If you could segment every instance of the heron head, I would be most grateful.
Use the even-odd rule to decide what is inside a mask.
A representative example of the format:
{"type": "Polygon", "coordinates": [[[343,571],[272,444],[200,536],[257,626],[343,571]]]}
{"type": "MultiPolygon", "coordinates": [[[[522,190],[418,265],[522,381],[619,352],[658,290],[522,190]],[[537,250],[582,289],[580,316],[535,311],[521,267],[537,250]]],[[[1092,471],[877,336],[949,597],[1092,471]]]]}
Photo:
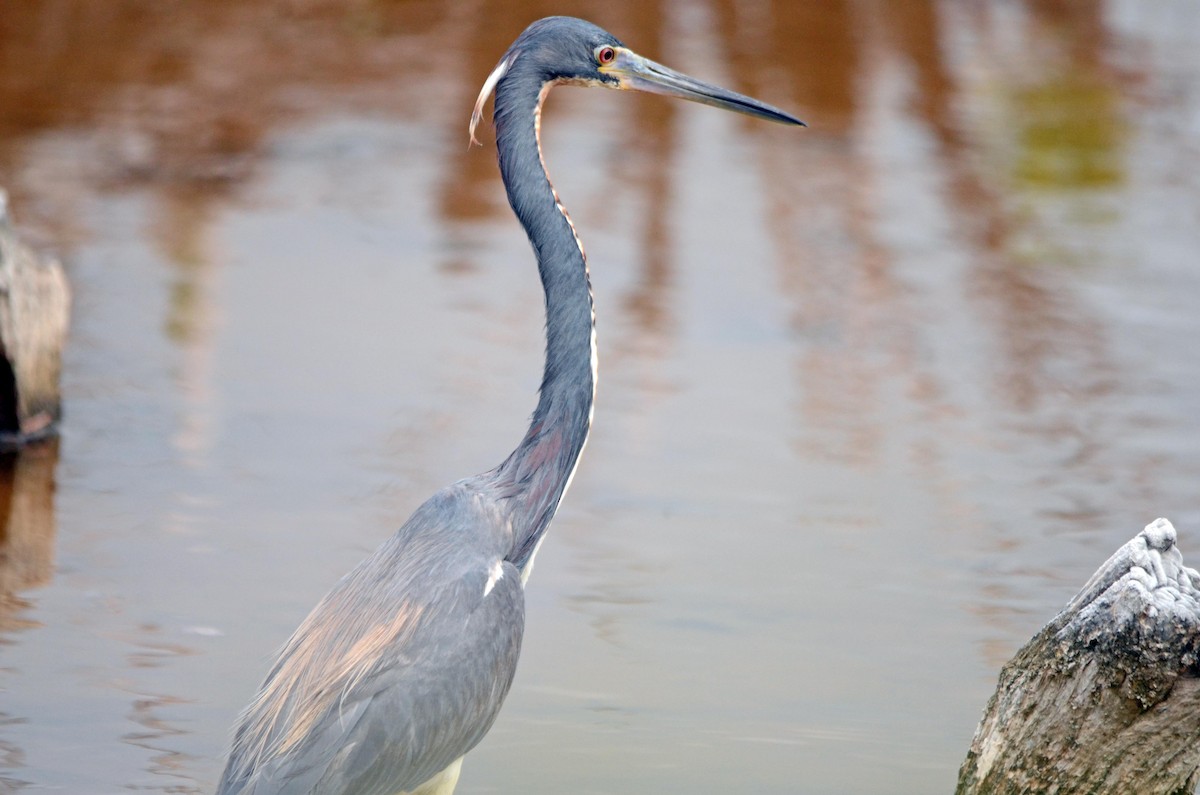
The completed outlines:
{"type": "Polygon", "coordinates": [[[532,23],[516,40],[487,79],[478,97],[470,128],[473,135],[487,97],[506,73],[518,69],[525,79],[538,81],[539,87],[559,83],[588,85],[647,92],[676,97],[781,123],[804,126],[804,122],[777,108],[744,95],[690,77],[637,54],[608,32],[585,20],[562,16],[545,18],[532,23]]]}
{"type": "Polygon", "coordinates": [[[501,63],[515,64],[518,58],[542,83],[570,83],[618,87],[618,79],[600,68],[611,64],[617,51],[625,47],[615,36],[587,21],[573,17],[555,16],[538,20],[527,27],[509,49],[501,63]]]}

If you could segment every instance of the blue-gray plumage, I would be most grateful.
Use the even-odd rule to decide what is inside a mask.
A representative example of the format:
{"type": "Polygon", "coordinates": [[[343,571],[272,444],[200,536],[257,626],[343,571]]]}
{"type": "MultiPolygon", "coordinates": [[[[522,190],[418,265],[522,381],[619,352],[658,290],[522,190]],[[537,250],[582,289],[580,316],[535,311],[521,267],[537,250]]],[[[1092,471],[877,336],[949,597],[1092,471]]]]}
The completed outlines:
{"type": "Polygon", "coordinates": [[[547,343],[544,375],[530,428],[514,452],[495,469],[457,483],[435,494],[379,549],[341,580],[308,616],[281,651],[258,694],[241,717],[217,795],[398,795],[449,795],[455,787],[462,756],[477,744],[494,722],[514,676],[524,625],[523,588],[539,545],[571,479],[590,427],[596,375],[592,301],[585,255],[542,165],[539,135],[541,107],[548,87],[566,83],[637,89],[676,96],[780,122],[802,124],[796,118],[750,98],[699,82],[634,54],[610,34],[583,20],[554,16],[534,23],[520,35],[485,82],[470,123],[472,137],[488,94],[495,92],[494,120],[500,169],[511,205],[533,245],[545,294],[547,343]]]}

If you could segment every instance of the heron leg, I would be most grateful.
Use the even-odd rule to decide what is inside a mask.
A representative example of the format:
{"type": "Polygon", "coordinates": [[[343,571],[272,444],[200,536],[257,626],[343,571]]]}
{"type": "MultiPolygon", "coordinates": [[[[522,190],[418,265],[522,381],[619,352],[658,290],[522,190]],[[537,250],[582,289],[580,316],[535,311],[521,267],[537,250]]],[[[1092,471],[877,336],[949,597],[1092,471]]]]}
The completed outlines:
{"type": "Polygon", "coordinates": [[[460,757],[439,773],[429,779],[410,792],[396,794],[399,795],[452,795],[460,775],[463,757],[460,757]]]}

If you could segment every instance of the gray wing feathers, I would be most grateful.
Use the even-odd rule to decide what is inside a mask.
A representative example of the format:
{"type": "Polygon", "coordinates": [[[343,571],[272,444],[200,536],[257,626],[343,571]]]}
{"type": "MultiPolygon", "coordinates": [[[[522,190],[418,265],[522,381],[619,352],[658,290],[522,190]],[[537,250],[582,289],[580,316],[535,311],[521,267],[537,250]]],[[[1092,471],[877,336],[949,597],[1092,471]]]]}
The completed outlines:
{"type": "Polygon", "coordinates": [[[370,687],[376,691],[371,702],[346,738],[354,744],[345,748],[342,764],[331,765],[317,792],[393,795],[399,782],[401,792],[425,782],[476,745],[491,727],[512,682],[523,628],[523,596],[516,568],[506,563],[508,570],[465,622],[453,621],[439,629],[441,650],[431,655],[432,664],[382,670],[370,687]]]}
{"type": "Polygon", "coordinates": [[[510,563],[502,562],[504,538],[498,536],[496,518],[482,499],[453,487],[434,497],[387,543],[339,583],[292,636],[241,722],[218,795],[294,795],[321,794],[388,795],[413,789],[470,750],[490,728],[511,685],[523,633],[524,607],[519,573],[510,563]]]}

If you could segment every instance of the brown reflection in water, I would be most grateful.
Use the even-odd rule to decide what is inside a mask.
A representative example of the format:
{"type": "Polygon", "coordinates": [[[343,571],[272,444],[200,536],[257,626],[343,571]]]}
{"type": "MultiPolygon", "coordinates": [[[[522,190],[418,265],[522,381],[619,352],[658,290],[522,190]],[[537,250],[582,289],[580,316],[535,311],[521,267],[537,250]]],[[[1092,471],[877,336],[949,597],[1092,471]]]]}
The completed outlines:
{"type": "Polygon", "coordinates": [[[58,458],[59,439],[50,439],[10,456],[0,459],[0,640],[5,634],[37,625],[20,616],[30,605],[18,595],[22,592],[48,584],[53,576],[56,528],[54,506],[55,474],[58,458]]]}
{"type": "MultiPolygon", "coordinates": [[[[26,143],[51,130],[86,136],[93,151],[83,157],[82,179],[116,188],[141,184],[218,183],[244,178],[263,131],[229,73],[237,67],[237,58],[204,58],[203,46],[222,25],[222,18],[205,3],[168,8],[149,2],[86,3],[69,0],[15,0],[7,3],[0,27],[0,107],[20,109],[0,121],[0,169],[17,177],[12,190],[37,194],[51,202],[70,202],[71,196],[46,196],[47,184],[24,185],[19,165],[26,143]],[[188,35],[204,29],[210,36],[188,35]]],[[[53,230],[60,245],[65,231],[49,209],[45,208],[39,220],[53,230]]],[[[73,191],[78,183],[58,186],[73,191]]]]}
{"type": "MultiPolygon", "coordinates": [[[[999,559],[1012,559],[1011,548],[1028,528],[993,528],[998,517],[981,516],[940,448],[961,429],[962,407],[955,404],[952,374],[921,355],[924,335],[932,334],[929,302],[895,271],[903,253],[879,237],[880,222],[919,224],[929,221],[948,230],[941,240],[933,229],[920,240],[936,255],[949,251],[967,266],[961,301],[970,308],[997,358],[982,371],[992,379],[985,416],[972,421],[1004,438],[1013,433],[1038,438],[1038,449],[1065,441],[1071,451],[1051,479],[1093,483],[1105,477],[1104,447],[1092,437],[1111,411],[1102,403],[1119,375],[1099,321],[1076,296],[1063,266],[1076,264],[1066,249],[1054,242],[1059,230],[1039,218],[1037,203],[1053,191],[1066,198],[1121,184],[1120,77],[1106,66],[1107,35],[1100,3],[1028,3],[1017,52],[1008,51],[987,3],[953,9],[981,45],[969,69],[987,71],[986,92],[946,56],[958,31],[947,24],[947,6],[922,0],[902,3],[830,2],[767,5],[764,19],[746,19],[742,4],[720,4],[724,29],[736,32],[740,87],[760,94],[777,70],[800,82],[796,104],[811,125],[803,148],[767,134],[753,136],[768,195],[768,227],[780,254],[780,283],[793,306],[801,421],[798,443],[805,456],[867,470],[883,463],[884,421],[920,418],[908,458],[945,513],[961,527],[989,527],[999,559]],[[943,189],[935,218],[880,219],[877,189],[889,181],[886,158],[915,157],[937,169],[928,185],[943,189]],[[932,152],[892,153],[883,158],[860,148],[878,134],[869,128],[886,81],[902,81],[903,109],[935,146],[932,152]],[[1004,144],[996,148],[997,130],[974,128],[964,103],[998,104],[1004,144]],[[1082,124],[1053,110],[1064,97],[1082,124]],[[1054,170],[1029,164],[1066,164],[1054,170]]],[[[980,614],[1006,638],[1011,638],[1022,599],[1006,585],[981,583],[980,614]]],[[[1046,525],[1092,529],[1099,507],[1082,500],[1067,510],[1043,515],[1046,525]]]]}
{"type": "MultiPolygon", "coordinates": [[[[124,734],[121,739],[148,752],[148,773],[166,778],[169,783],[156,785],[153,789],[171,793],[198,793],[207,791],[195,784],[195,766],[203,761],[192,755],[165,748],[161,745],[171,737],[188,734],[156,716],[159,710],[192,702],[167,696],[138,697],[133,702],[129,719],[140,726],[143,730],[124,734]]],[[[136,789],[148,789],[142,785],[136,789]]]]}
{"type": "MultiPolygon", "coordinates": [[[[628,98],[628,108],[620,126],[620,158],[608,172],[620,183],[605,193],[610,195],[622,189],[635,190],[642,212],[638,215],[642,223],[640,243],[634,247],[640,257],[638,282],[623,300],[623,307],[641,333],[626,338],[650,344],[663,341],[671,320],[669,299],[674,285],[667,212],[672,202],[672,154],[678,140],[676,134],[677,104],[660,98],[634,94],[628,98]]],[[[659,2],[636,3],[621,24],[630,28],[629,40],[636,36],[636,50],[650,59],[662,60],[664,11],[659,2]]]]}
{"type": "MultiPolygon", "coordinates": [[[[14,200],[32,207],[30,223],[55,232],[54,241],[71,240],[62,208],[74,197],[49,195],[43,175],[23,175],[21,167],[29,143],[53,130],[80,134],[91,148],[76,178],[105,189],[147,187],[157,191],[211,192],[215,203],[228,201],[230,188],[251,178],[269,135],[309,115],[378,110],[429,121],[431,108],[449,104],[462,110],[449,116],[443,134],[465,142],[465,123],[478,86],[516,34],[533,18],[565,10],[550,0],[480,3],[469,8],[426,0],[411,2],[308,0],[219,1],[166,7],[151,0],[116,0],[102,5],[81,0],[9,0],[0,24],[0,172],[12,175],[14,200]]],[[[848,4],[836,3],[837,14],[804,12],[805,4],[779,4],[783,31],[768,20],[753,30],[724,2],[719,7],[721,50],[730,52],[737,85],[768,88],[774,97],[793,79],[807,81],[798,93],[832,117],[849,105],[845,80],[828,81],[829,65],[811,56],[812,48],[794,46],[794,34],[823,39],[827,57],[831,42],[849,42],[848,4]],[[759,51],[765,35],[773,47],[759,51]]],[[[445,220],[470,222],[505,211],[490,157],[454,158],[438,205],[445,220]]],[[[644,52],[656,57],[668,22],[660,4],[626,1],[569,9],[609,26],[644,52]]],[[[672,110],[663,102],[638,102],[638,133],[632,144],[648,163],[667,146],[672,110]]],[[[648,231],[652,247],[663,234],[657,220],[648,231]]],[[[662,190],[664,172],[650,180],[650,191],[662,190]]],[[[78,182],[60,186],[78,191],[78,182]]]]}
{"type": "Polygon", "coordinates": [[[1026,0],[1029,9],[1037,25],[1044,26],[1052,31],[1055,38],[1066,47],[1070,62],[1080,68],[1093,69],[1102,67],[1106,60],[1104,56],[1111,46],[1113,39],[1103,18],[1105,3],[1100,0],[1026,0]]]}
{"type": "MultiPolygon", "coordinates": [[[[965,297],[994,325],[994,337],[1006,353],[995,387],[1007,398],[1009,409],[1022,412],[1063,388],[1061,364],[1071,361],[1071,387],[1080,400],[1103,393],[1112,373],[1095,320],[1058,288],[1058,275],[1046,267],[1033,267],[1025,252],[1030,234],[1040,235],[1051,248],[1034,265],[1056,265],[1050,229],[1029,229],[1028,209],[1020,206],[1013,180],[995,175],[992,163],[979,164],[979,143],[967,140],[958,106],[962,89],[944,57],[946,36],[937,5],[916,0],[913,3],[849,4],[836,2],[771,6],[773,16],[758,28],[794,33],[819,27],[833,35],[804,39],[810,46],[785,48],[757,45],[743,48],[763,56],[741,58],[753,76],[740,78],[751,87],[766,82],[773,60],[790,61],[788,74],[820,74],[823,89],[797,99],[813,109],[811,137],[830,137],[818,143],[822,165],[810,167],[807,153],[774,148],[769,141],[759,150],[771,192],[770,228],[788,259],[781,279],[795,300],[797,330],[821,344],[809,347],[810,363],[803,367],[805,392],[814,396],[804,411],[820,425],[831,411],[862,416],[863,404],[845,412],[847,398],[852,402],[874,391],[870,357],[845,357],[844,347],[868,343],[866,336],[851,336],[860,322],[864,331],[889,333],[897,372],[914,372],[918,369],[895,332],[922,326],[889,273],[891,254],[873,237],[870,186],[880,177],[864,170],[862,158],[848,149],[856,121],[857,94],[867,89],[864,80],[880,73],[857,72],[858,65],[885,63],[885,58],[912,66],[910,110],[938,142],[937,160],[949,190],[945,206],[953,214],[954,243],[966,243],[966,255],[975,264],[974,289],[965,297]],[[856,35],[840,32],[880,12],[878,22],[858,26],[856,35]],[[821,113],[833,114],[831,126],[821,113]]],[[[1047,61],[1066,60],[1066,71],[1088,85],[1105,86],[1091,110],[1103,116],[1097,126],[1114,127],[1118,91],[1097,50],[1109,38],[1090,34],[1104,29],[1098,4],[1036,4],[1027,38],[1050,45],[1047,61]],[[1055,25],[1041,23],[1047,5],[1055,25]]],[[[1074,126],[1038,136],[1024,135],[1025,146],[1054,146],[1047,160],[1085,147],[1104,147],[1094,158],[1119,163],[1118,134],[1073,141],[1074,126]]],[[[1009,87],[1047,70],[1029,62],[1047,48],[1031,46],[1019,70],[1003,73],[1013,53],[997,53],[991,63],[997,78],[1009,87]]],[[[917,377],[910,393],[919,400],[934,400],[943,392],[930,372],[917,377]]],[[[863,453],[873,435],[861,436],[850,446],[863,453]]],[[[737,20],[731,11],[726,14],[731,27],[737,20]]],[[[1092,186],[1068,182],[1063,188],[1092,186]]]]}
{"type": "MultiPolygon", "coordinates": [[[[974,20],[986,57],[988,79],[999,91],[985,100],[1001,105],[1000,124],[1011,132],[1005,138],[1015,145],[1013,153],[991,151],[979,142],[987,136],[978,130],[941,137],[955,223],[970,247],[974,268],[964,298],[974,306],[1001,356],[994,366],[993,392],[1013,431],[1066,450],[1059,468],[1040,477],[1039,488],[1054,487],[1066,482],[1093,483],[1111,479],[1105,440],[1097,437],[1114,419],[1102,400],[1110,394],[1121,375],[1100,322],[1070,288],[1070,269],[1081,264],[1067,246],[1056,242],[1059,230],[1039,218],[1040,203],[1086,201],[1091,191],[1119,186],[1123,158],[1119,99],[1124,87],[1118,74],[1105,66],[1108,36],[1099,3],[1030,2],[1017,53],[1005,48],[983,18],[974,20]]],[[[1032,577],[1055,582],[1053,571],[1002,570],[981,587],[982,599],[970,609],[985,618],[1002,639],[985,642],[984,652],[991,664],[1002,664],[1028,620],[1019,583],[1032,577]]],[[[1080,497],[1066,509],[1042,512],[1043,533],[1057,527],[1092,533],[1101,526],[1105,508],[1080,497]]],[[[1001,554],[1028,530],[1001,525],[993,527],[995,551],[1001,554]]],[[[932,114],[950,119],[955,96],[946,96],[932,114]]]]}
{"type": "Polygon", "coordinates": [[[789,0],[772,0],[762,3],[742,3],[735,0],[718,0],[714,4],[719,34],[729,38],[731,64],[737,89],[752,96],[771,97],[774,104],[787,108],[799,108],[799,115],[825,134],[843,134],[851,127],[856,111],[860,47],[861,9],[852,0],[822,0],[818,2],[793,2],[789,0]]]}
{"type": "Polygon", "coordinates": [[[923,3],[881,4],[828,0],[810,3],[763,3],[757,16],[739,3],[719,3],[724,29],[733,31],[739,86],[749,92],[776,96],[781,85],[791,92],[790,104],[810,123],[802,146],[770,131],[752,131],[768,196],[768,227],[781,255],[779,281],[793,304],[793,325],[802,342],[797,363],[801,413],[806,419],[799,444],[806,457],[822,458],[858,467],[875,465],[886,433],[880,422],[888,378],[912,378],[907,389],[937,409],[940,391],[932,375],[920,372],[916,358],[917,344],[908,321],[915,309],[892,273],[889,253],[874,233],[873,190],[877,178],[855,148],[855,133],[861,126],[867,78],[883,53],[880,30],[891,26],[876,20],[882,12],[927,17],[923,3]]]}
{"type": "MultiPolygon", "coordinates": [[[[23,749],[11,742],[0,739],[0,771],[13,771],[25,767],[25,753],[23,749]]],[[[17,777],[8,773],[0,773],[0,791],[8,795],[19,792],[30,786],[32,782],[17,777]]],[[[7,713],[0,712],[0,732],[13,725],[24,723],[22,719],[14,718],[7,713]]]]}
{"type": "MultiPolygon", "coordinates": [[[[980,167],[978,142],[968,142],[960,132],[955,109],[956,93],[943,89],[953,84],[944,67],[924,66],[918,110],[938,137],[949,182],[950,208],[955,211],[955,229],[973,245],[972,258],[977,266],[971,300],[979,305],[982,316],[996,324],[995,338],[1005,350],[1007,366],[1000,369],[994,386],[1014,411],[1027,412],[1063,387],[1061,373],[1050,375],[1065,357],[1081,359],[1071,387],[1082,398],[1102,394],[1113,371],[1096,324],[1060,287],[1056,268],[1071,261],[1069,253],[1053,244],[1053,230],[1039,227],[1023,203],[1030,195],[1022,195],[1027,188],[1070,190],[1107,187],[1112,181],[1087,165],[1052,175],[1034,163],[1105,163],[1114,168],[1120,159],[1117,108],[1120,86],[1111,71],[1104,69],[1101,49],[1108,40],[1097,3],[1032,2],[1022,57],[984,47],[993,76],[1013,105],[1003,122],[1016,132],[1017,162],[1006,171],[986,162],[980,167]],[[1061,99],[1075,96],[1075,107],[1061,105],[1061,99]]],[[[937,28],[924,38],[917,34],[921,27],[896,23],[895,28],[907,31],[908,53],[915,63],[931,60],[928,54],[944,51],[937,28]]],[[[987,17],[976,18],[981,40],[990,40],[987,17]]],[[[916,3],[888,5],[893,11],[921,6],[916,3]]]]}
{"type": "Polygon", "coordinates": [[[926,122],[944,148],[961,145],[952,105],[956,88],[943,57],[944,31],[936,3],[931,0],[911,0],[904,3],[881,3],[879,9],[883,15],[882,30],[892,48],[903,56],[904,62],[913,68],[915,85],[914,112],[926,122]]]}
{"type": "MultiPolygon", "coordinates": [[[[1062,196],[1115,185],[1121,168],[1118,99],[1122,89],[1114,72],[1103,68],[1104,25],[1098,3],[1076,3],[1068,13],[1061,3],[1034,2],[1029,28],[1027,62],[1010,68],[1012,53],[997,52],[990,66],[1011,99],[1009,120],[1017,133],[1017,155],[1008,172],[987,189],[960,151],[948,162],[961,198],[974,198],[972,204],[959,203],[973,217],[985,219],[987,251],[980,251],[974,294],[984,316],[997,324],[996,337],[1005,350],[1007,366],[997,373],[996,388],[1014,410],[1024,413],[1048,402],[1061,401],[1065,389],[1075,404],[1084,404],[1109,392],[1116,373],[1098,322],[1059,285],[1061,267],[1078,264],[1067,249],[1054,243],[1054,229],[1041,227],[1021,204],[1057,193],[1062,196]],[[1036,163],[1068,164],[1047,168],[1036,163]]],[[[1041,430],[1051,433],[1086,433],[1067,418],[1041,430]]]]}
{"type": "MultiPolygon", "coordinates": [[[[1054,1],[1027,3],[1031,15],[1021,54],[985,50],[993,75],[1015,104],[1008,118],[1020,148],[1011,173],[996,172],[994,163],[979,164],[979,140],[967,140],[956,104],[963,89],[944,60],[946,32],[933,3],[883,4],[890,43],[915,68],[914,110],[938,140],[957,232],[971,244],[971,260],[977,265],[975,287],[969,298],[980,304],[981,314],[997,323],[996,339],[1007,348],[1008,363],[995,385],[1017,412],[1030,411],[1043,395],[1056,393],[1063,384],[1047,374],[1053,360],[1069,355],[1085,359],[1081,378],[1092,385],[1105,382],[1110,370],[1095,323],[1058,288],[1056,272],[1039,266],[1061,265],[1065,252],[1049,242],[1054,230],[1037,228],[1027,209],[1020,206],[1022,188],[1043,187],[1067,190],[1108,186],[1113,171],[1086,165],[1031,180],[1036,163],[1120,162],[1117,103],[1120,87],[1111,71],[1103,67],[1102,48],[1109,42],[1098,2],[1066,3],[1054,1]],[[1040,256],[1031,257],[1027,248],[1030,235],[1042,239],[1040,256]],[[1070,96],[1079,101],[1065,108],[1060,101],[1070,96]]],[[[990,41],[990,17],[982,13],[974,18],[981,41],[990,41]]],[[[1094,385],[1081,390],[1092,394],[1094,385]]]]}
{"type": "Polygon", "coordinates": [[[764,18],[748,18],[740,4],[721,3],[724,26],[735,31],[739,86],[752,93],[772,90],[780,82],[790,87],[801,116],[810,123],[803,145],[776,135],[756,135],[760,168],[768,194],[767,225],[781,257],[779,279],[793,306],[792,325],[803,342],[799,353],[800,413],[807,419],[800,444],[803,454],[863,467],[875,459],[882,437],[877,408],[881,378],[908,349],[887,319],[903,299],[887,268],[886,255],[871,231],[868,192],[871,179],[856,155],[850,134],[858,123],[863,60],[872,55],[864,38],[868,33],[860,4],[830,0],[817,3],[772,3],[761,6],[764,18]],[[883,355],[847,356],[847,352],[879,345],[898,348],[883,355]]]}
{"type": "MultiPolygon", "coordinates": [[[[47,585],[54,575],[56,523],[54,499],[56,485],[55,476],[59,453],[59,439],[51,438],[14,454],[0,457],[0,645],[14,642],[14,633],[41,625],[23,616],[32,604],[21,595],[26,591],[47,585]]],[[[0,792],[18,792],[30,784],[10,774],[24,766],[25,751],[13,742],[0,738],[0,768],[11,773],[0,776],[0,792]]],[[[23,723],[26,719],[0,712],[0,732],[10,725],[23,723]]]]}
{"type": "Polygon", "coordinates": [[[269,134],[311,114],[370,108],[399,112],[412,108],[412,93],[428,89],[429,74],[440,69],[438,54],[446,41],[432,34],[444,12],[442,3],[333,2],[329,0],[227,1],[163,5],[152,0],[118,0],[99,4],[81,0],[8,0],[0,19],[0,157],[0,172],[10,176],[13,198],[31,207],[26,221],[49,232],[42,237],[64,246],[82,233],[70,226],[75,193],[86,186],[110,190],[140,187],[161,191],[212,192],[217,200],[252,176],[269,134]],[[78,160],[69,176],[22,173],[28,145],[52,130],[74,136],[85,151],[63,153],[78,160]]]}
{"type": "Polygon", "coordinates": [[[215,283],[219,277],[222,263],[210,250],[207,234],[224,198],[224,192],[179,185],[165,189],[163,202],[154,208],[155,218],[148,234],[175,267],[168,296],[164,334],[182,349],[182,358],[175,372],[175,380],[184,405],[173,441],[190,465],[202,465],[213,440],[213,404],[216,333],[215,283]]]}
{"type": "MultiPolygon", "coordinates": [[[[482,4],[472,12],[472,20],[457,32],[456,48],[462,59],[461,76],[450,89],[455,101],[451,104],[463,110],[453,117],[459,121],[447,133],[454,140],[461,140],[463,149],[467,149],[469,138],[467,131],[470,113],[483,82],[526,23],[501,4],[492,2],[482,4]]],[[[491,120],[491,106],[489,100],[482,122],[474,134],[488,154],[470,150],[466,156],[449,158],[437,205],[441,216],[449,222],[468,224],[498,215],[506,206],[503,192],[497,188],[498,174],[495,161],[491,120]]]]}
{"type": "MultiPolygon", "coordinates": [[[[949,147],[947,161],[961,227],[974,232],[976,266],[967,296],[990,328],[1001,358],[994,368],[993,392],[1012,418],[1013,430],[1067,450],[1058,470],[1043,475],[1039,487],[1110,480],[1109,446],[1102,437],[1114,419],[1102,403],[1122,377],[1100,323],[1069,287],[1070,269],[1081,266],[1076,253],[1056,241],[1057,229],[1040,221],[1037,207],[1047,201],[1070,203],[1087,200],[1090,192],[1120,186],[1123,157],[1119,98],[1124,89],[1120,75],[1105,66],[1109,37],[1098,2],[1065,3],[1030,0],[1020,54],[993,43],[986,27],[979,34],[986,44],[988,77],[1001,89],[991,101],[1005,103],[1000,123],[1012,130],[1015,154],[987,152],[981,170],[976,144],[973,160],[963,147],[949,147]]],[[[1001,570],[984,587],[981,600],[969,609],[987,620],[1000,639],[986,642],[983,650],[990,664],[1001,665],[1012,650],[1011,642],[1028,624],[1020,583],[1031,576],[1054,582],[1056,573],[1001,570]]],[[[1065,509],[1042,513],[1046,530],[1068,527],[1085,534],[1103,526],[1105,507],[1081,497],[1065,509]]],[[[1025,530],[1001,526],[996,528],[996,551],[1025,530]]],[[[1124,466],[1143,469],[1129,460],[1124,466]]]]}
{"type": "MultiPolygon", "coordinates": [[[[179,728],[161,717],[162,711],[194,702],[170,695],[130,692],[133,697],[128,719],[141,728],[122,735],[121,741],[147,751],[147,772],[168,782],[152,788],[166,792],[179,793],[194,793],[203,791],[195,783],[195,767],[204,760],[168,747],[172,738],[188,734],[188,730],[179,728]]],[[[178,657],[196,655],[198,650],[162,638],[163,628],[155,624],[144,624],[138,628],[138,635],[129,641],[136,649],[127,656],[129,670],[162,668],[178,657]]]]}

